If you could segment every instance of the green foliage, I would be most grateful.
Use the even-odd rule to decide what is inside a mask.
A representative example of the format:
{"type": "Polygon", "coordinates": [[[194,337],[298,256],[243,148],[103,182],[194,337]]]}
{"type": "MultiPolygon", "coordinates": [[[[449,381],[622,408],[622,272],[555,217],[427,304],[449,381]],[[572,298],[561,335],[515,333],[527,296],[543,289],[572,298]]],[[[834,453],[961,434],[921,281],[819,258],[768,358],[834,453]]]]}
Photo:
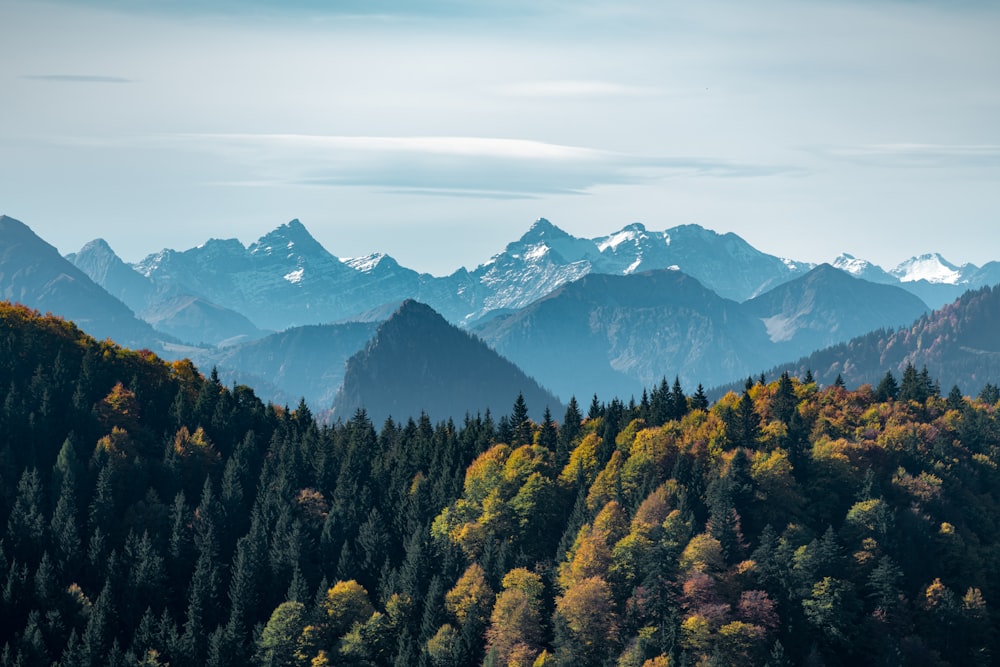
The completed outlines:
{"type": "Polygon", "coordinates": [[[531,423],[522,398],[504,418],[504,434],[489,415],[435,425],[426,414],[375,428],[363,410],[336,424],[318,425],[309,406],[264,406],[248,387],[227,387],[185,362],[170,363],[85,337],[72,324],[0,303],[0,527],[0,662],[7,664],[114,665],[588,665],[993,664],[1000,592],[1000,402],[994,383],[973,400],[953,391],[943,398],[928,372],[907,368],[898,387],[890,373],[877,388],[820,387],[787,374],[708,404],[700,388],[689,396],[664,380],[638,403],[592,401],[586,420],[573,400],[562,422],[531,423]]]}

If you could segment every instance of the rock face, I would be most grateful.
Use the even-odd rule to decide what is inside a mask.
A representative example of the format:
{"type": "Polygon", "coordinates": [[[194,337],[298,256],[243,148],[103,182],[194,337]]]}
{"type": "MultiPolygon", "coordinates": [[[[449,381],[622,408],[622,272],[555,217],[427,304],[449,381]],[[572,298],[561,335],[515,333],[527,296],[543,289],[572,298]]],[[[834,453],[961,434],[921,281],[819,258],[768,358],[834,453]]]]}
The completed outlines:
{"type": "Polygon", "coordinates": [[[507,414],[519,392],[523,395],[534,419],[539,420],[546,406],[555,414],[561,414],[562,407],[558,400],[511,363],[494,352],[481,341],[452,325],[428,306],[411,300],[403,303],[397,311],[381,325],[368,345],[347,362],[343,385],[334,402],[334,417],[348,419],[360,408],[365,409],[374,424],[381,424],[388,417],[403,419],[425,412],[435,421],[450,417],[459,420],[466,414],[484,413],[488,409],[494,415],[507,414]]]}

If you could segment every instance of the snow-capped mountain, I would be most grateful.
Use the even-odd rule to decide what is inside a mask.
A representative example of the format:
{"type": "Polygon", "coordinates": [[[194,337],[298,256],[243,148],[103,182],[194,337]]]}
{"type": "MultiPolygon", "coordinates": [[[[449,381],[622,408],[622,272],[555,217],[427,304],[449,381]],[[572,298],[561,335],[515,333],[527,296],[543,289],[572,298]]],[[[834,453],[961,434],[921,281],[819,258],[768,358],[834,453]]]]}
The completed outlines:
{"type": "Polygon", "coordinates": [[[898,278],[902,283],[924,280],[932,284],[944,284],[957,285],[967,281],[965,276],[968,272],[975,271],[978,267],[968,264],[961,266],[954,265],[946,260],[939,253],[930,253],[907,259],[889,272],[898,278]]]}
{"type": "MultiPolygon", "coordinates": [[[[590,274],[630,275],[650,270],[675,269],[693,277],[720,296],[742,302],[807,273],[814,265],[762,253],[734,233],[722,234],[691,224],[654,232],[635,222],[607,235],[590,239],[575,237],[541,217],[524,234],[486,262],[471,270],[460,268],[449,276],[437,277],[410,270],[382,252],[342,260],[325,249],[297,219],[281,225],[248,246],[235,239],[212,239],[198,247],[183,251],[165,249],[133,265],[139,275],[101,269],[117,259],[106,245],[96,244],[101,256],[94,270],[108,277],[100,284],[124,297],[136,292],[135,278],[149,282],[160,297],[192,296],[247,318],[259,329],[283,330],[293,326],[348,321],[395,306],[409,298],[428,304],[448,320],[464,326],[527,306],[566,284],[590,274]]],[[[934,255],[906,261],[890,273],[869,262],[844,254],[834,260],[835,267],[868,281],[902,286],[934,307],[952,299],[984,273],[969,265],[957,267],[934,255]]],[[[198,313],[212,313],[216,310],[202,306],[198,313]]]]}
{"type": "Polygon", "coordinates": [[[165,250],[150,256],[135,265],[136,269],[162,288],[169,286],[183,293],[193,294],[243,314],[261,328],[280,330],[291,326],[338,320],[342,312],[360,304],[350,288],[359,272],[342,262],[319,244],[297,219],[280,226],[247,247],[235,239],[220,240],[212,239],[200,246],[181,252],[165,250]]]}
{"type": "Polygon", "coordinates": [[[483,297],[476,311],[467,316],[465,320],[473,320],[492,310],[520,308],[546,295],[565,283],[579,279],[593,270],[593,262],[601,257],[593,242],[573,237],[546,220],[539,218],[519,240],[508,244],[504,250],[469,274],[479,283],[483,297]]]}
{"type": "Polygon", "coordinates": [[[857,258],[850,254],[843,253],[831,262],[832,266],[857,278],[861,278],[872,282],[884,284],[897,284],[901,281],[877,265],[867,260],[857,258]]]}

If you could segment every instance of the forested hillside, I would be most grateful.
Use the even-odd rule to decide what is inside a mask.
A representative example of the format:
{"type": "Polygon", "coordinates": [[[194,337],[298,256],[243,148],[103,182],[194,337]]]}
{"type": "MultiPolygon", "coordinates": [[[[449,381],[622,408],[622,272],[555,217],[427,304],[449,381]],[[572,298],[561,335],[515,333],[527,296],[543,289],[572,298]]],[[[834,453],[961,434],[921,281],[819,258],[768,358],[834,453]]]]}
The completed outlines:
{"type": "Polygon", "coordinates": [[[1000,285],[968,291],[952,303],[921,317],[908,326],[893,330],[880,329],[843,343],[825,348],[799,360],[773,369],[767,376],[776,375],[786,369],[795,374],[804,374],[806,370],[812,370],[817,380],[824,384],[833,383],[839,375],[848,386],[879,382],[887,369],[900,376],[908,365],[919,368],[926,367],[934,378],[946,389],[956,384],[966,391],[977,391],[987,383],[996,384],[1000,373],[1000,337],[996,334],[1000,326],[1000,285]]]}
{"type": "Polygon", "coordinates": [[[0,303],[0,527],[0,665],[429,665],[621,665],[991,665],[1000,591],[1000,432],[998,392],[992,384],[978,397],[940,396],[932,379],[909,369],[899,381],[853,391],[790,377],[749,385],[709,406],[702,393],[662,382],[635,404],[597,400],[533,423],[524,400],[511,396],[511,413],[434,424],[427,415],[373,425],[362,411],[333,425],[319,427],[304,403],[291,410],[264,405],[247,386],[227,387],[189,365],[95,341],[64,321],[0,303]]]}

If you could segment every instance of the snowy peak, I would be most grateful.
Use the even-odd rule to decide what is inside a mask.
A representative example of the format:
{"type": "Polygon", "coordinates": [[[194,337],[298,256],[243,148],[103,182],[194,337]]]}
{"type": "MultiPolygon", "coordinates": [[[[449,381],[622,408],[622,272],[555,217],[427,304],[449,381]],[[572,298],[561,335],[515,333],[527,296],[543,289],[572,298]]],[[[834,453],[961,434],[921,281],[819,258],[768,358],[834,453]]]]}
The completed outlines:
{"type": "Polygon", "coordinates": [[[867,260],[857,258],[849,253],[843,253],[831,262],[832,266],[855,277],[881,284],[896,284],[899,282],[897,278],[887,272],[879,266],[867,260]]]}
{"type": "Polygon", "coordinates": [[[962,282],[963,269],[969,267],[959,267],[947,261],[939,253],[929,253],[904,261],[889,273],[895,276],[902,282],[911,282],[923,280],[933,284],[946,284],[955,285],[962,282]]]}
{"type": "Polygon", "coordinates": [[[311,255],[330,255],[297,218],[281,225],[248,247],[250,254],[257,256],[261,255],[265,256],[282,257],[288,259],[311,255]]]}
{"type": "Polygon", "coordinates": [[[384,253],[376,252],[368,255],[354,258],[342,258],[341,260],[344,264],[361,273],[371,273],[378,269],[389,269],[398,268],[399,264],[390,256],[384,253]]]}
{"type": "Polygon", "coordinates": [[[872,267],[872,263],[866,260],[859,259],[848,253],[843,253],[833,260],[832,265],[836,268],[855,276],[859,276],[872,267]]]}
{"type": "Polygon", "coordinates": [[[535,244],[543,241],[569,237],[569,234],[544,218],[540,218],[535,221],[524,235],[519,239],[519,243],[526,244],[535,244]]]}
{"type": "Polygon", "coordinates": [[[518,263],[534,264],[539,262],[554,263],[560,265],[598,257],[600,253],[592,241],[575,237],[567,233],[544,218],[538,218],[520,239],[507,245],[503,252],[496,255],[479,269],[493,265],[509,265],[512,259],[518,263]]]}
{"type": "Polygon", "coordinates": [[[644,225],[640,223],[633,223],[624,227],[620,230],[606,237],[599,238],[594,240],[599,249],[602,253],[610,249],[614,251],[621,245],[625,243],[629,243],[637,246],[644,240],[649,238],[644,225]]]}

